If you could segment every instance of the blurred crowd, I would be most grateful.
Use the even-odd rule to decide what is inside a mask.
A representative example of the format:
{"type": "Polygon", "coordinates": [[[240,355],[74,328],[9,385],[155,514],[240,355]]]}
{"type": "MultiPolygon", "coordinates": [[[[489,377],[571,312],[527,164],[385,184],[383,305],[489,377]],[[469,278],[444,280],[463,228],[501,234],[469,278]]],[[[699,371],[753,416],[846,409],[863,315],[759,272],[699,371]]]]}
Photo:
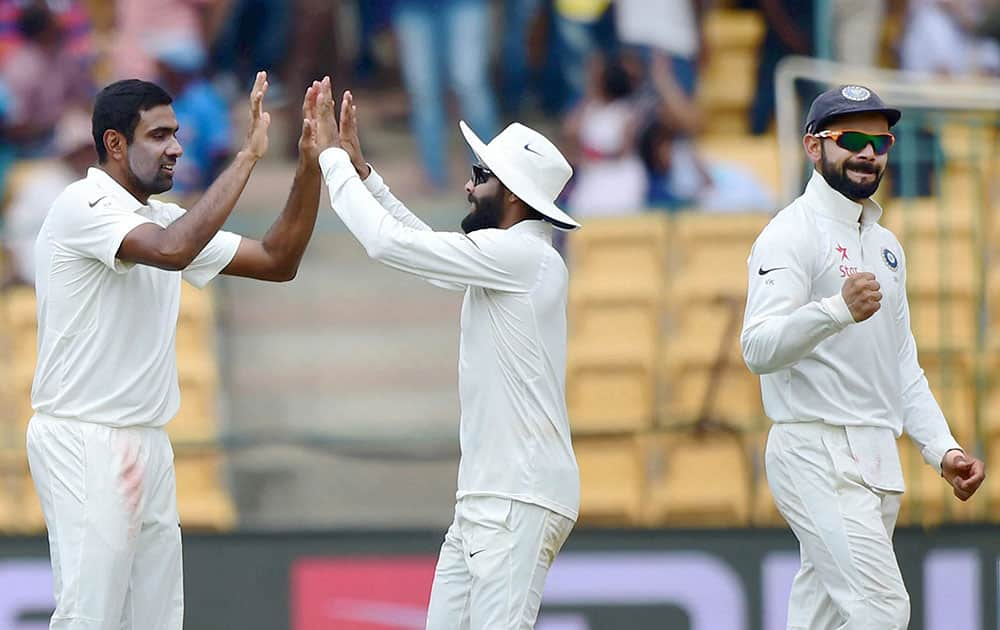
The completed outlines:
{"type": "MultiPolygon", "coordinates": [[[[770,206],[772,193],[739,165],[705,160],[696,149],[707,117],[699,103],[699,80],[713,53],[705,38],[706,16],[714,9],[753,9],[764,18],[755,95],[746,111],[748,133],[770,134],[774,115],[774,68],[784,55],[825,53],[844,62],[956,75],[1000,74],[1000,13],[994,0],[301,0],[0,0],[0,180],[3,244],[11,263],[6,282],[31,282],[33,239],[54,196],[95,162],[88,112],[97,89],[116,79],[137,77],[161,83],[173,96],[184,151],[172,193],[182,199],[203,191],[227,160],[234,143],[230,113],[242,104],[257,69],[269,71],[272,108],[286,102],[289,117],[297,117],[297,99],[309,80],[327,73],[351,77],[338,83],[393,89],[397,75],[409,99],[412,132],[429,191],[448,188],[449,141],[455,116],[463,117],[480,136],[491,137],[507,122],[523,116],[544,117],[562,126],[562,142],[577,171],[565,202],[576,215],[620,214],[655,208],[696,207],[717,212],[770,206]],[[816,42],[816,33],[824,33],[830,41],[816,42]]],[[[294,137],[284,149],[294,151],[294,137]]]]}

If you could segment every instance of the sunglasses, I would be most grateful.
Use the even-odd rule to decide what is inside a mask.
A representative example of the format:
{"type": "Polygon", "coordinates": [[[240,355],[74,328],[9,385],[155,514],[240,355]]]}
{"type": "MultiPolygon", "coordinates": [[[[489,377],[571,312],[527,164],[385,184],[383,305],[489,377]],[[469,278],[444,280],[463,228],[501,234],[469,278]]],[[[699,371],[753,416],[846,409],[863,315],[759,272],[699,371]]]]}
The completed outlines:
{"type": "Polygon", "coordinates": [[[855,153],[862,151],[870,143],[875,154],[880,155],[886,154],[895,142],[895,137],[892,133],[869,134],[864,132],[851,130],[825,130],[812,135],[817,138],[829,138],[842,148],[855,153]]]}
{"type": "Polygon", "coordinates": [[[476,186],[486,183],[494,174],[488,168],[481,164],[472,164],[473,178],[473,184],[476,186]]]}

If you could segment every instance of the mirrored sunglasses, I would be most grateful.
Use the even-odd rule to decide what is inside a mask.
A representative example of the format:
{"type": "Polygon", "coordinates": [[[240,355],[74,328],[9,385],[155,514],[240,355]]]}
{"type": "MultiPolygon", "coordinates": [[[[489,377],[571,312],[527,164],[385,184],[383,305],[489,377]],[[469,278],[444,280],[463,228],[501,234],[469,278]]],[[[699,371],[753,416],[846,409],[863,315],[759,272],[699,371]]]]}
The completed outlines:
{"type": "Polygon", "coordinates": [[[886,154],[895,142],[895,137],[892,133],[870,134],[861,131],[849,130],[825,130],[812,135],[818,138],[829,138],[842,148],[855,153],[862,151],[870,143],[875,154],[880,155],[886,154]]]}

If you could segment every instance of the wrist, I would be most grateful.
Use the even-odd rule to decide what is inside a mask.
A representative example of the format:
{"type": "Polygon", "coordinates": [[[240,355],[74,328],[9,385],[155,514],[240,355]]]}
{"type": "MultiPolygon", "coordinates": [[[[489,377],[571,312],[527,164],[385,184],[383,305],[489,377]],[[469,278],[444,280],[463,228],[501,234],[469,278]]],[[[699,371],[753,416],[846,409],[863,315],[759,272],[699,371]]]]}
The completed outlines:
{"type": "Polygon", "coordinates": [[[246,163],[251,166],[255,164],[262,156],[257,154],[244,146],[236,155],[233,162],[246,163]]]}

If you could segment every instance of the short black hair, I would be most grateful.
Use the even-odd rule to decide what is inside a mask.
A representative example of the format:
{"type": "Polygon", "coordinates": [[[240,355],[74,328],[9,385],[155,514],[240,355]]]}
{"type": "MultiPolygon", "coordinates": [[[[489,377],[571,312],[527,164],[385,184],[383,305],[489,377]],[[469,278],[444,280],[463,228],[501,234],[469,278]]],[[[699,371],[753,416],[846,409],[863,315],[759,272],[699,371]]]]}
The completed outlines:
{"type": "Polygon", "coordinates": [[[134,140],[134,133],[139,121],[141,112],[162,105],[170,105],[173,99],[164,89],[153,83],[136,79],[128,79],[115,82],[105,87],[96,97],[92,119],[92,131],[99,162],[103,164],[107,159],[107,152],[103,138],[106,130],[115,130],[123,134],[129,144],[134,140]]]}

